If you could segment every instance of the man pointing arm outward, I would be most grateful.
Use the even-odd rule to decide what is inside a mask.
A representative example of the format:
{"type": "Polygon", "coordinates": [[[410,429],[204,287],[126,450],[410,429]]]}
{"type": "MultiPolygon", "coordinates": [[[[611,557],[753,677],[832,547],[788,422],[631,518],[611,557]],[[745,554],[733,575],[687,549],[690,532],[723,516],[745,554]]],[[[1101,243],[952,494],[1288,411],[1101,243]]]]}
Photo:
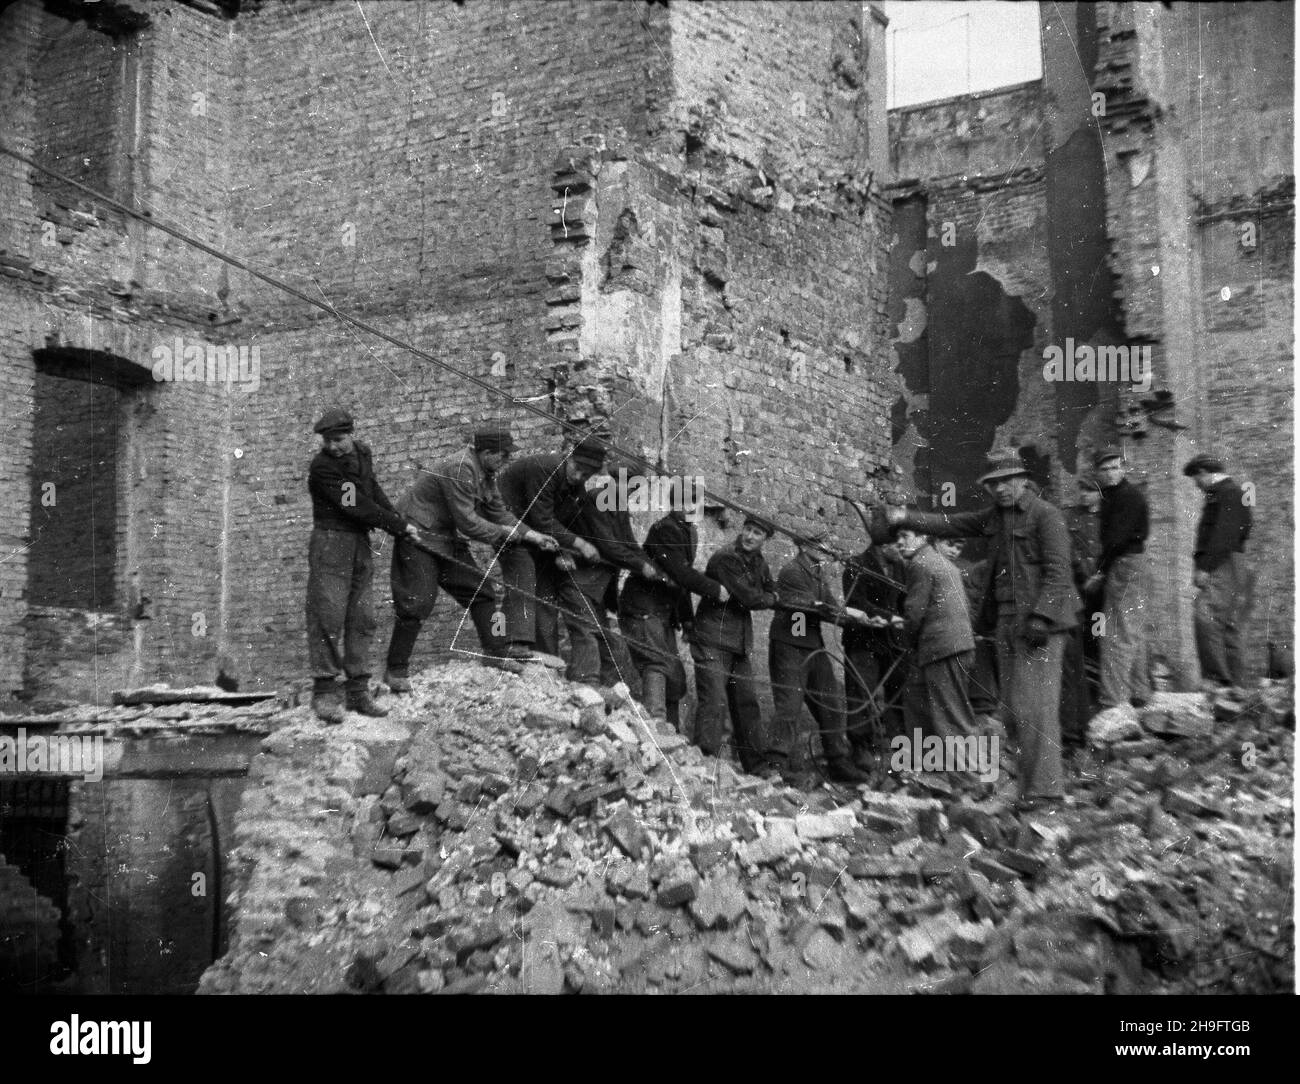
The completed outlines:
{"type": "Polygon", "coordinates": [[[990,556],[988,584],[976,616],[977,631],[994,634],[1008,724],[1016,729],[1020,752],[1019,777],[1021,809],[1056,805],[1064,798],[1059,711],[1061,668],[1066,632],[1075,626],[1080,602],[1071,577],[1069,536],[1061,512],[1028,489],[1028,472],[1016,453],[1002,455],[980,479],[995,502],[981,511],[953,514],[908,512],[895,508],[887,510],[888,520],[939,537],[984,536],[990,556]]]}

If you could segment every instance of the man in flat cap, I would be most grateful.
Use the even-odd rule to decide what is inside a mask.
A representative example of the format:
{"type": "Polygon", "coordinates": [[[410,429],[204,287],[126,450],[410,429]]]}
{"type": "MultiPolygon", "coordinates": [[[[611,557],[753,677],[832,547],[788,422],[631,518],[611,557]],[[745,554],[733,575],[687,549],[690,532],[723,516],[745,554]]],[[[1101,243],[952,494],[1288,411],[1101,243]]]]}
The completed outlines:
{"type": "Polygon", "coordinates": [[[1225,473],[1223,460],[1215,455],[1201,453],[1187,463],[1183,471],[1205,495],[1194,551],[1194,586],[1200,590],[1195,603],[1195,629],[1202,679],[1220,686],[1241,686],[1245,679],[1240,630],[1248,618],[1254,579],[1244,560],[1244,548],[1253,524],[1252,508],[1242,487],[1225,473]]]}
{"type": "Polygon", "coordinates": [[[1149,511],[1145,494],[1125,477],[1125,461],[1119,448],[1106,448],[1094,455],[1094,466],[1102,494],[1099,525],[1101,550],[1096,572],[1085,582],[1085,594],[1102,591],[1104,620],[1099,630],[1100,667],[1100,707],[1104,710],[1118,707],[1128,709],[1134,701],[1144,702],[1150,698],[1146,645],[1147,641],[1146,612],[1147,585],[1145,547],[1149,529],[1149,511]]]}
{"type": "Polygon", "coordinates": [[[341,668],[345,676],[345,708],[369,716],[385,716],[387,710],[376,705],[370,694],[369,652],[375,625],[371,596],[373,558],[369,540],[370,529],[379,528],[396,537],[418,538],[418,529],[394,508],[375,477],[370,447],[355,438],[353,418],[346,410],[328,409],[314,427],[321,438],[321,448],[310,463],[308,485],[313,507],[313,529],[310,542],[306,611],[309,659],[314,681],[312,705],[318,717],[330,724],[344,721],[344,704],[339,701],[336,679],[341,668]]]}
{"type": "Polygon", "coordinates": [[[643,703],[651,716],[679,725],[679,703],[687,691],[685,669],[678,653],[677,629],[683,630],[688,640],[693,632],[692,594],[722,602],[727,598],[726,588],[694,567],[699,538],[681,487],[670,488],[671,510],[648,529],[642,548],[665,578],[661,579],[635,573],[627,578],[619,599],[619,622],[643,684],[643,703]]]}
{"type": "Polygon", "coordinates": [[[939,537],[983,536],[988,544],[990,576],[977,620],[977,631],[995,633],[1000,684],[1009,727],[1015,728],[1020,748],[1019,763],[1020,809],[1059,805],[1064,796],[1059,708],[1062,660],[1067,632],[1076,625],[1080,600],[1072,580],[1069,534],[1060,511],[1031,491],[1028,471],[1015,451],[1002,454],[979,480],[995,498],[992,506],[976,512],[952,514],[910,512],[891,507],[886,514],[891,523],[912,527],[939,537]]]}
{"type": "Polygon", "coordinates": [[[763,723],[754,685],[750,657],[753,645],[752,611],[774,608],[777,600],[776,585],[761,549],[775,531],[770,523],[753,515],[746,517],[737,540],[713,553],[706,565],[705,576],[726,588],[720,599],[703,595],[696,609],[691,646],[698,695],[694,742],[705,754],[717,756],[722,747],[724,715],[729,712],[741,765],[747,773],[758,774],[779,770],[782,759],[763,723]]]}
{"type": "Polygon", "coordinates": [[[890,533],[907,565],[907,592],[904,602],[905,636],[914,649],[913,663],[906,688],[905,713],[909,735],[916,730],[943,738],[975,734],[978,730],[969,696],[969,683],[974,661],[975,645],[965,588],[958,568],[935,549],[926,534],[900,523],[890,533]]]}
{"type": "Polygon", "coordinates": [[[783,566],[776,580],[777,600],[769,634],[769,671],[772,684],[773,712],[770,756],[776,760],[788,779],[807,788],[817,781],[810,773],[811,763],[799,739],[799,717],[805,703],[819,727],[828,776],[834,781],[854,784],[870,782],[870,774],[854,764],[845,728],[844,695],[822,635],[823,621],[836,625],[866,625],[868,615],[859,609],[841,607],[827,578],[829,570],[824,566],[826,528],[816,527],[799,540],[796,555],[783,566]]]}
{"type": "MultiPolygon", "coordinates": [[[[562,523],[559,514],[566,502],[575,501],[588,478],[602,469],[606,452],[604,442],[589,435],[561,453],[526,456],[515,461],[502,471],[497,481],[505,504],[527,527],[555,539],[560,549],[592,563],[600,559],[597,549],[562,523]]],[[[530,548],[531,564],[520,564],[506,575],[507,620],[513,657],[527,658],[534,648],[552,656],[558,655],[559,645],[557,605],[570,612],[583,613],[584,605],[580,591],[565,571],[571,571],[572,557],[530,548]],[[533,596],[544,600],[539,605],[533,596]]]]}
{"type": "Polygon", "coordinates": [[[506,509],[497,487],[497,475],[516,447],[508,429],[484,428],[475,433],[471,444],[431,470],[421,469],[414,485],[399,499],[396,508],[420,528],[420,544],[406,537],[397,540],[392,558],[391,583],[396,619],[388,651],[385,682],[394,693],[410,692],[409,663],[422,626],[433,610],[439,586],[468,611],[486,659],[505,657],[509,645],[507,616],[496,608],[494,589],[498,583],[476,565],[468,543],[474,541],[493,547],[495,560],[506,577],[519,575],[519,563],[530,563],[523,544],[554,552],[557,546],[554,540],[527,527],[506,509]]]}

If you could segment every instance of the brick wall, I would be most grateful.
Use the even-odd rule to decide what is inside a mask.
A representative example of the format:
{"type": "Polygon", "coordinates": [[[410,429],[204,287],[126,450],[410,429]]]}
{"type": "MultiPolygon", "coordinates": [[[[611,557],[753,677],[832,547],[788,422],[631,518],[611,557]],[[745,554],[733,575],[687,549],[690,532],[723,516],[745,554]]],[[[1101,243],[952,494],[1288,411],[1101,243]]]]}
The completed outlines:
{"type": "MultiPolygon", "coordinates": [[[[0,687],[17,690],[25,681],[24,617],[28,600],[27,547],[32,540],[31,489],[40,458],[34,448],[36,351],[80,352],[110,377],[127,370],[151,385],[135,393],[122,421],[117,497],[119,521],[116,602],[131,612],[147,596],[149,619],[133,631],[130,672],[138,680],[211,678],[217,647],[213,632],[194,637],[193,628],[218,628],[222,481],[228,469],[221,436],[228,424],[222,390],[200,384],[153,384],[149,375],[155,347],[182,335],[209,342],[231,315],[218,294],[226,291],[220,265],[114,211],[42,180],[37,172],[6,157],[0,163],[0,200],[10,212],[0,223],[0,386],[6,399],[9,455],[0,464],[0,496],[14,512],[0,528],[6,559],[0,573],[0,687]]],[[[215,241],[228,232],[230,107],[217,98],[194,99],[198,92],[231,85],[233,46],[226,22],[175,3],[124,4],[90,14],[94,28],[25,0],[0,12],[0,103],[5,142],[40,159],[52,134],[56,150],[90,139],[113,159],[84,179],[136,197],[154,214],[215,241]],[[58,81],[57,95],[47,94],[49,49],[61,55],[76,42],[93,43],[82,79],[58,81]],[[127,81],[120,95],[105,66],[127,81]],[[78,117],[91,127],[77,131],[78,117]]],[[[58,658],[35,657],[28,688],[57,669],[58,658]]],[[[76,615],[64,630],[51,633],[43,620],[39,640],[50,646],[76,633],[76,615]]]]}
{"type": "MultiPolygon", "coordinates": [[[[1294,181],[1291,171],[1291,46],[1294,14],[1287,8],[1229,4],[1201,11],[1099,3],[1097,10],[1102,33],[1094,88],[1105,95],[1104,137],[1108,168],[1108,229],[1127,333],[1156,341],[1156,384],[1172,392],[1179,431],[1151,427],[1140,452],[1152,485],[1157,577],[1174,604],[1164,627],[1181,627],[1187,640],[1192,620],[1191,549],[1203,499],[1181,472],[1182,465],[1197,451],[1218,451],[1234,478],[1254,485],[1257,524],[1246,552],[1259,577],[1254,617],[1247,629],[1249,672],[1262,674],[1267,641],[1289,642],[1294,591],[1292,558],[1292,268],[1281,252],[1289,250],[1294,228],[1294,181]],[[1252,226],[1256,246],[1241,243],[1252,226]]],[[[1188,649],[1179,660],[1184,682],[1196,679],[1195,656],[1188,649]]]]}
{"type": "MultiPolygon", "coordinates": [[[[114,8],[140,17],[113,29],[139,107],[111,109],[125,182],[160,216],[510,392],[575,418],[613,415],[619,435],[697,464],[712,486],[797,521],[820,518],[805,498],[810,487],[833,492],[886,464],[889,396],[882,393],[887,206],[871,194],[867,140],[871,104],[860,4],[663,6],[619,3],[260,5],[230,21],[173,2],[141,0],[114,8]],[[596,156],[604,190],[566,191],[566,157],[596,156]],[[627,208],[642,218],[614,247],[613,229],[627,208]],[[619,342],[599,339],[635,310],[637,321],[619,342]]],[[[31,352],[53,342],[147,368],[172,337],[258,350],[257,385],[229,390],[184,381],[142,388],[127,419],[120,497],[131,518],[122,547],[120,594],[132,609],[147,596],[149,620],[134,624],[133,675],[209,679],[218,655],[228,655],[244,680],[274,682],[301,671],[311,423],[326,405],[350,406],[392,497],[484,421],[511,422],[527,451],[557,448],[560,430],[261,283],[107,211],[59,210],[51,232],[31,170],[4,163],[0,187],[19,212],[0,237],[3,288],[14,298],[0,379],[30,401],[31,352]]],[[[0,77],[0,104],[13,106],[13,142],[30,151],[46,128],[37,92],[40,49],[58,35],[101,33],[23,0],[0,15],[0,34],[17,63],[0,77]]],[[[444,601],[416,663],[446,651],[461,614],[444,601]]],[[[0,573],[0,604],[17,617],[25,611],[26,568],[13,562],[0,573]]],[[[30,414],[19,420],[19,462],[0,484],[29,495],[30,414]]],[[[387,542],[378,538],[377,611],[387,619],[387,542]]],[[[846,510],[832,501],[819,511],[839,524],[846,510]]],[[[20,523],[12,549],[24,546],[30,527],[20,523]]]]}

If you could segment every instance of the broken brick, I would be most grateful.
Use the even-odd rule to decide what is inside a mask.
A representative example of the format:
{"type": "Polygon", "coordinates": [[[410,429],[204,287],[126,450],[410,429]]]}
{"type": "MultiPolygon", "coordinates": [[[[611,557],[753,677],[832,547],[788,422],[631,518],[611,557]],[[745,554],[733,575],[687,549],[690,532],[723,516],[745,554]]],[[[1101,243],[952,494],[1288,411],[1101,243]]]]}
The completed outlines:
{"type": "Polygon", "coordinates": [[[994,883],[1008,883],[1017,880],[1020,875],[1014,870],[980,852],[970,857],[970,864],[972,868],[982,874],[994,883]]]}
{"type": "Polygon", "coordinates": [[[1026,876],[1031,878],[1038,875],[1046,867],[1047,863],[1045,859],[1018,848],[1008,848],[1000,851],[999,858],[1001,864],[1026,876]]]}
{"type": "Polygon", "coordinates": [[[572,812],[572,796],[574,792],[574,787],[568,784],[563,784],[553,788],[546,797],[544,802],[545,808],[557,816],[566,819],[572,812]]]}
{"type": "Polygon", "coordinates": [[[699,881],[694,875],[677,877],[667,881],[660,885],[656,898],[659,905],[668,908],[676,907],[689,902],[695,899],[699,888],[699,881]]]}
{"type": "Polygon", "coordinates": [[[631,859],[640,860],[648,843],[648,836],[635,817],[627,807],[622,807],[616,815],[606,822],[604,828],[616,845],[631,859]]]}

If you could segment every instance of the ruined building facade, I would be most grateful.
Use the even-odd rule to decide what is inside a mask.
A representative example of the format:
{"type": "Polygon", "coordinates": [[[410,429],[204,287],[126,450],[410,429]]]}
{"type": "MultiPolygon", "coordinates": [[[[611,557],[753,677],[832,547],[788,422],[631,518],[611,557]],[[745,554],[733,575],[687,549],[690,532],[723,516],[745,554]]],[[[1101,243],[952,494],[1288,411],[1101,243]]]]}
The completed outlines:
{"type": "MultiPolygon", "coordinates": [[[[90,3],[20,0],[0,12],[0,106],[6,144],[453,364],[570,420],[607,420],[617,441],[795,528],[818,520],[851,529],[853,513],[830,495],[890,466],[886,277],[890,208],[880,193],[885,159],[883,18],[855,3],[778,4],[514,3],[217,4],[148,0],[90,3]]],[[[326,405],[351,407],[391,497],[484,421],[510,423],[527,451],[559,447],[559,428],[7,157],[0,161],[0,385],[8,408],[0,491],[13,512],[0,527],[0,681],[6,691],[100,699],[126,683],[211,681],[219,666],[246,684],[274,685],[302,673],[311,424],[326,405]],[[232,348],[223,385],[215,348],[232,348]]],[[[377,563],[378,642],[387,634],[386,551],[377,563]]],[[[460,617],[448,603],[422,649],[447,642],[460,617]]]]}
{"type": "Polygon", "coordinates": [[[1198,677],[1192,635],[1192,547],[1203,496],[1180,471],[1196,452],[1216,450],[1255,501],[1255,527],[1246,552],[1258,576],[1249,636],[1251,672],[1262,677],[1269,643],[1290,645],[1293,608],[1293,9],[1287,5],[1099,3],[1041,5],[1043,77],[1031,83],[892,110],[889,116],[896,244],[891,256],[890,328],[904,391],[893,412],[896,457],[914,491],[941,507],[973,508],[983,499],[976,483],[984,451],[1009,445],[1022,449],[1051,500],[1069,504],[1097,449],[1121,444],[1151,504],[1152,640],[1180,684],[1198,677]],[[1054,382],[1044,378],[1045,352],[1072,344],[1100,349],[1115,346],[1151,359],[1149,387],[1135,390],[1122,381],[1054,382]]]}
{"type": "MultiPolygon", "coordinates": [[[[1193,452],[1217,447],[1256,496],[1254,650],[1289,637],[1291,605],[1291,9],[1277,5],[1044,4],[1042,80],[1008,89],[884,113],[884,17],[858,3],[212,3],[207,0],[19,0],[0,11],[0,107],[4,143],[561,417],[609,423],[616,440],[794,528],[829,521],[848,549],[861,530],[836,493],[869,490],[947,507],[972,507],[985,453],[1008,443],[1024,449],[1051,498],[1066,503],[1096,448],[1122,439],[1152,502],[1158,648],[1183,680],[1192,680],[1190,547],[1201,496],[1179,471],[1193,452]],[[1150,354],[1151,388],[1043,380],[1044,350],[1070,342],[1150,354]]],[[[0,385],[6,406],[0,490],[12,512],[0,526],[0,688],[94,700],[127,683],[210,681],[221,667],[247,685],[274,686],[302,673],[311,422],[330,404],[353,408],[391,497],[481,422],[510,422],[528,451],[558,446],[560,428],[2,155],[0,162],[0,385]]],[[[444,601],[417,664],[448,644],[461,615],[444,601]]],[[[377,562],[378,643],[387,635],[386,548],[377,562]]],[[[705,552],[735,525],[706,523],[705,552]]],[[[791,547],[774,539],[768,557],[778,567],[791,547]]]]}

